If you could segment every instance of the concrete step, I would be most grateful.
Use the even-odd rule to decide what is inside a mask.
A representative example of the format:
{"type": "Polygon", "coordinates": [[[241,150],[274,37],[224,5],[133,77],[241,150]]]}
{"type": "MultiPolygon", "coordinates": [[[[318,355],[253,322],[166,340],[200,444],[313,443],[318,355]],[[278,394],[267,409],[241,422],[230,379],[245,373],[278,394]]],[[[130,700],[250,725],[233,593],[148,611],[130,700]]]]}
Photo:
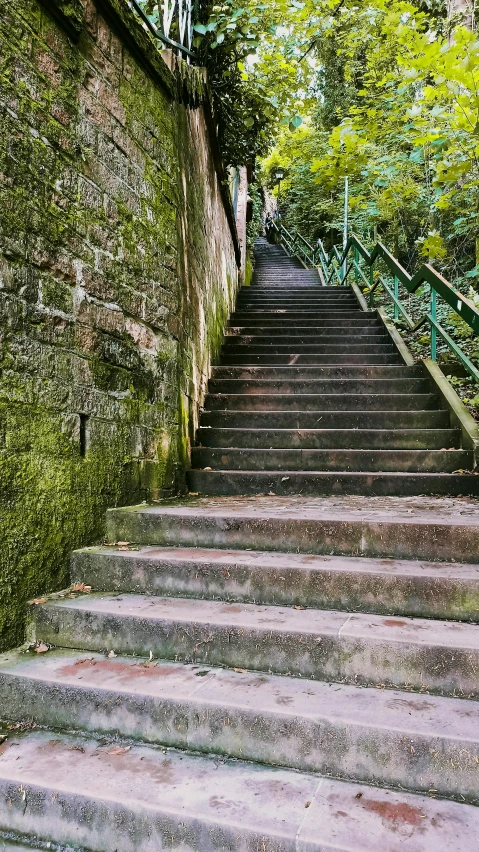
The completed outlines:
{"type": "MultiPolygon", "coordinates": [[[[296,327],[294,331],[288,332],[287,339],[284,332],[271,334],[260,331],[249,334],[240,334],[229,328],[224,338],[224,345],[237,344],[248,345],[252,347],[268,345],[282,346],[286,341],[288,345],[320,343],[323,347],[331,344],[333,349],[338,346],[344,349],[344,332],[339,334],[317,333],[313,329],[308,333],[297,333],[296,327]]],[[[363,345],[390,343],[390,339],[385,332],[371,334],[367,333],[354,333],[354,346],[363,345]]]]}
{"type": "Polygon", "coordinates": [[[460,448],[461,436],[459,430],[449,429],[362,429],[336,429],[332,428],[316,429],[292,429],[222,428],[200,427],[197,432],[197,444],[203,447],[285,449],[315,449],[412,450],[455,448],[460,448]]]}
{"type": "Polygon", "coordinates": [[[432,393],[433,385],[430,379],[405,377],[401,378],[326,378],[305,380],[296,378],[289,380],[259,379],[212,378],[209,383],[209,392],[213,394],[227,394],[258,395],[273,394],[277,395],[338,394],[356,395],[371,394],[417,394],[432,393]]]}
{"type": "Polygon", "coordinates": [[[207,469],[231,471],[333,471],[364,472],[368,471],[395,472],[452,473],[459,469],[469,470],[474,464],[473,453],[465,450],[401,449],[396,450],[384,449],[290,449],[282,448],[274,449],[194,447],[191,453],[192,469],[207,469]]]}
{"type": "Polygon", "coordinates": [[[256,495],[272,494],[282,496],[308,495],[314,497],[337,495],[392,496],[404,497],[421,495],[454,496],[479,496],[479,477],[473,474],[463,474],[453,475],[449,473],[360,472],[356,471],[340,472],[323,472],[285,471],[192,470],[187,473],[187,483],[191,492],[211,496],[256,495]]]}
{"type": "Polygon", "coordinates": [[[355,298],[340,299],[327,299],[315,298],[291,299],[273,298],[261,299],[238,300],[236,307],[239,310],[245,311],[254,310],[300,310],[310,309],[318,311],[329,310],[356,310],[360,309],[358,302],[355,298]]]}
{"type": "MultiPolygon", "coordinates": [[[[240,411],[219,409],[214,411],[204,411],[201,416],[201,427],[212,428],[266,429],[273,430],[291,429],[296,430],[315,430],[319,428],[337,430],[388,430],[419,429],[436,430],[447,429],[450,424],[449,412],[441,410],[401,411],[392,410],[386,411],[272,411],[240,411]]],[[[446,442],[443,446],[454,446],[446,442]]]]}
{"type": "Polygon", "coordinates": [[[398,353],[393,351],[388,355],[339,353],[329,354],[311,354],[297,353],[277,355],[272,354],[256,353],[248,351],[240,354],[223,353],[221,357],[221,366],[237,365],[253,366],[257,364],[262,366],[289,365],[313,365],[322,366],[327,365],[331,366],[346,365],[394,365],[403,364],[398,353]]]}
{"type": "Polygon", "coordinates": [[[288,606],[296,605],[317,608],[370,612],[378,614],[402,615],[465,621],[479,621],[479,569],[477,565],[465,564],[290,553],[178,547],[140,547],[136,549],[109,547],[91,547],[75,552],[72,557],[71,572],[75,582],[89,584],[98,591],[202,598],[288,606]]]}
{"type": "Polygon", "coordinates": [[[358,354],[374,355],[383,354],[396,354],[396,349],[391,342],[365,344],[344,342],[336,344],[330,343],[308,343],[291,341],[291,343],[285,341],[281,344],[260,344],[253,341],[242,344],[238,342],[232,337],[225,337],[222,350],[225,355],[240,355],[246,359],[253,355],[304,354],[311,354],[328,355],[333,361],[336,355],[343,355],[347,356],[358,354]]]}
{"type": "Polygon", "coordinates": [[[262,318],[263,320],[283,318],[296,321],[300,324],[303,319],[318,320],[331,320],[335,321],[348,320],[358,320],[377,319],[376,312],[363,312],[359,308],[352,310],[327,310],[315,311],[305,308],[302,310],[272,309],[268,311],[259,308],[246,311],[235,311],[230,319],[231,324],[238,324],[247,325],[251,319],[262,318]]]}
{"type": "Polygon", "coordinates": [[[198,852],[265,850],[275,852],[343,852],[346,848],[361,852],[432,852],[453,847],[456,852],[472,852],[479,832],[479,810],[472,805],[441,801],[418,795],[343,782],[313,774],[260,766],[249,762],[223,760],[119,740],[109,742],[79,735],[62,735],[45,730],[13,735],[4,747],[0,767],[0,822],[8,829],[42,837],[54,843],[70,845],[73,839],[81,848],[106,852],[132,852],[132,837],[135,852],[156,852],[172,848],[198,852]],[[25,790],[33,806],[25,807],[25,790]]]}
{"type": "MultiPolygon", "coordinates": [[[[367,510],[362,496],[331,496],[331,490],[325,498],[264,496],[197,498],[115,509],[107,511],[107,541],[130,541],[140,545],[181,546],[306,553],[311,554],[344,555],[448,562],[452,553],[458,562],[479,564],[477,505],[475,500],[464,499],[415,497],[411,499],[392,497],[382,498],[370,493],[367,510]]],[[[270,475],[268,481],[281,480],[283,476],[275,478],[270,475]]],[[[430,480],[434,475],[421,475],[430,480]]],[[[454,477],[443,477],[453,481],[454,477]]]]}
{"type": "Polygon", "coordinates": [[[424,378],[424,371],[421,364],[410,367],[404,365],[384,366],[364,366],[358,365],[344,366],[301,366],[265,367],[217,366],[213,367],[212,378],[216,380],[233,379],[238,380],[299,381],[322,380],[364,380],[419,379],[424,378]]]}
{"type": "MultiPolygon", "coordinates": [[[[299,325],[293,322],[288,330],[288,339],[291,337],[330,337],[332,338],[344,336],[344,326],[333,327],[329,326],[299,325]]],[[[264,325],[250,326],[231,326],[227,328],[226,335],[257,336],[266,336],[268,337],[281,335],[284,340],[285,326],[277,325],[272,326],[264,325]]],[[[375,338],[384,336],[388,337],[383,326],[368,325],[354,329],[355,337],[371,337],[375,338]]]]}
{"type": "Polygon", "coordinates": [[[287,306],[308,304],[306,305],[316,304],[320,306],[324,304],[342,305],[351,305],[357,308],[359,303],[354,295],[342,295],[336,296],[315,291],[310,293],[306,292],[301,292],[301,294],[277,293],[258,293],[246,295],[240,295],[237,300],[238,305],[256,305],[287,306]]]}
{"type": "Polygon", "coordinates": [[[385,327],[376,319],[367,317],[370,315],[363,314],[360,318],[352,320],[344,320],[340,317],[326,320],[322,319],[315,319],[305,315],[301,320],[289,319],[287,313],[278,313],[268,318],[264,318],[259,311],[249,318],[240,316],[238,322],[236,321],[235,314],[231,315],[230,324],[232,326],[258,328],[289,328],[293,329],[297,327],[303,328],[308,327],[331,329],[341,329],[343,334],[345,327],[359,330],[364,329],[378,329],[382,331],[385,327]]]}
{"type": "Polygon", "coordinates": [[[207,665],[246,669],[318,680],[426,691],[437,694],[479,699],[479,626],[464,623],[326,610],[302,609],[219,601],[125,594],[92,593],[73,598],[56,599],[35,607],[34,616],[37,640],[60,647],[164,659],[207,665]]]}
{"type": "Polygon", "coordinates": [[[210,410],[259,410],[263,411],[298,410],[310,411],[329,410],[382,410],[415,410],[438,409],[439,403],[437,395],[432,393],[412,394],[405,393],[357,394],[344,395],[335,393],[329,394],[279,394],[269,393],[262,396],[251,394],[208,394],[205,401],[205,409],[210,410]]]}
{"type": "Polygon", "coordinates": [[[428,793],[432,787],[438,794],[479,803],[479,702],[419,695],[322,683],[213,668],[202,670],[196,666],[128,657],[106,658],[102,655],[73,651],[52,651],[43,659],[12,653],[0,657],[0,705],[8,706],[10,722],[28,718],[41,727],[72,728],[96,735],[113,735],[120,730],[123,737],[160,745],[220,755],[351,780],[428,793]]]}

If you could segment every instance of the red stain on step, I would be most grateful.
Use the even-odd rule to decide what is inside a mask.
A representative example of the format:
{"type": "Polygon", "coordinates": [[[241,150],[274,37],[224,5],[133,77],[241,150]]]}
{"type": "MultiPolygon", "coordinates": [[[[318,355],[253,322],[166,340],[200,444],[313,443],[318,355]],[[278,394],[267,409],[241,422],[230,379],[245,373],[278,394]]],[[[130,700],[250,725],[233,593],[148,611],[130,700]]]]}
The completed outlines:
{"type": "Polygon", "coordinates": [[[65,677],[72,677],[79,676],[84,669],[94,670],[95,674],[105,674],[115,677],[131,679],[136,678],[155,677],[172,675],[178,672],[177,667],[166,665],[158,665],[153,662],[147,662],[134,664],[121,662],[116,660],[97,660],[89,658],[85,658],[77,661],[76,663],[63,666],[59,671],[59,674],[65,677]]]}
{"type": "Polygon", "coordinates": [[[387,619],[384,621],[384,625],[389,627],[397,627],[406,626],[407,622],[403,620],[393,619],[387,619]]]}
{"type": "Polygon", "coordinates": [[[415,807],[405,803],[394,804],[387,801],[365,801],[363,800],[360,805],[367,810],[377,814],[395,830],[401,825],[407,825],[415,827],[423,826],[424,822],[424,815],[419,807],[415,807]]]}

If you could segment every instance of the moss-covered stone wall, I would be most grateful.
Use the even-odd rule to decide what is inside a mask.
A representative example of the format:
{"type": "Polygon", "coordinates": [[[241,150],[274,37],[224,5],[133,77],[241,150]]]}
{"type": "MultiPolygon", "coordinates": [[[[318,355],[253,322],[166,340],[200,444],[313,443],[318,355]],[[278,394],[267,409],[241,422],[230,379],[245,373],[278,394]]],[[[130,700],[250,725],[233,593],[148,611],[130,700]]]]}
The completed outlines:
{"type": "Polygon", "coordinates": [[[48,0],[16,0],[0,7],[0,648],[22,640],[24,603],[28,598],[62,586],[68,579],[68,560],[71,549],[102,537],[105,508],[182,490],[191,439],[208,377],[210,359],[217,349],[238,282],[238,249],[222,181],[202,72],[177,64],[170,70],[122,0],[48,0]]]}

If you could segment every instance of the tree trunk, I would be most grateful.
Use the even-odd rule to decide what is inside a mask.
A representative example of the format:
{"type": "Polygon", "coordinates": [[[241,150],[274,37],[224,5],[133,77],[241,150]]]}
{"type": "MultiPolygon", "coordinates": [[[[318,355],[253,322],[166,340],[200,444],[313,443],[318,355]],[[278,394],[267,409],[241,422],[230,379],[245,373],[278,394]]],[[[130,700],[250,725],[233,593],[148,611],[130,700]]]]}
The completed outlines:
{"type": "Polygon", "coordinates": [[[475,24],[475,0],[447,0],[447,11],[449,19],[457,16],[461,16],[461,23],[471,29],[473,29],[475,24]]]}

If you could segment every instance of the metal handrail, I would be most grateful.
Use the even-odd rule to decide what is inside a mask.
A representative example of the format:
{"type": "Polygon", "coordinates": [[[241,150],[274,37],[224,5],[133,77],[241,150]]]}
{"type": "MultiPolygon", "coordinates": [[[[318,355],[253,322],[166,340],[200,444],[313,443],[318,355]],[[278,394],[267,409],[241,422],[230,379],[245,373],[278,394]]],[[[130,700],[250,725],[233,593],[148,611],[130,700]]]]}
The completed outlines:
{"type": "Polygon", "coordinates": [[[479,382],[479,370],[439,323],[437,319],[437,300],[438,296],[470,327],[475,334],[479,336],[479,311],[474,304],[452,285],[430,264],[423,264],[412,277],[381,242],[377,242],[371,251],[367,250],[355,233],[349,237],[343,249],[336,246],[328,253],[320,239],[315,249],[298,233],[291,235],[282,224],[272,223],[281,243],[287,243],[288,253],[298,253],[298,241],[307,245],[313,254],[309,256],[301,246],[299,250],[312,266],[320,265],[328,285],[336,278],[339,285],[347,284],[348,275],[354,270],[356,281],[361,277],[368,288],[371,308],[374,306],[374,291],[381,285],[394,305],[394,319],[398,319],[400,314],[410,330],[415,331],[427,322],[430,326],[431,340],[431,360],[437,360],[437,336],[442,339],[472,377],[479,382]],[[399,296],[399,284],[403,285],[410,294],[415,293],[423,284],[430,285],[430,310],[417,323],[412,319],[399,296]],[[394,278],[394,288],[390,286],[383,276],[374,274],[376,261],[382,261],[394,278]],[[369,269],[369,280],[365,275],[360,265],[361,258],[369,269]],[[353,258],[347,258],[352,250],[353,258]]]}
{"type": "Polygon", "coordinates": [[[196,59],[196,55],[191,50],[191,45],[193,34],[193,22],[192,18],[193,10],[193,6],[190,0],[185,0],[185,6],[183,9],[183,0],[173,0],[172,6],[167,5],[167,13],[165,12],[163,24],[163,28],[157,27],[149,18],[137,0],[127,0],[128,5],[141,18],[144,28],[150,32],[153,37],[161,41],[169,47],[174,49],[181,55],[186,55],[188,59],[196,59]],[[178,21],[180,33],[187,40],[187,44],[177,42],[169,37],[169,32],[173,20],[178,21]]]}

